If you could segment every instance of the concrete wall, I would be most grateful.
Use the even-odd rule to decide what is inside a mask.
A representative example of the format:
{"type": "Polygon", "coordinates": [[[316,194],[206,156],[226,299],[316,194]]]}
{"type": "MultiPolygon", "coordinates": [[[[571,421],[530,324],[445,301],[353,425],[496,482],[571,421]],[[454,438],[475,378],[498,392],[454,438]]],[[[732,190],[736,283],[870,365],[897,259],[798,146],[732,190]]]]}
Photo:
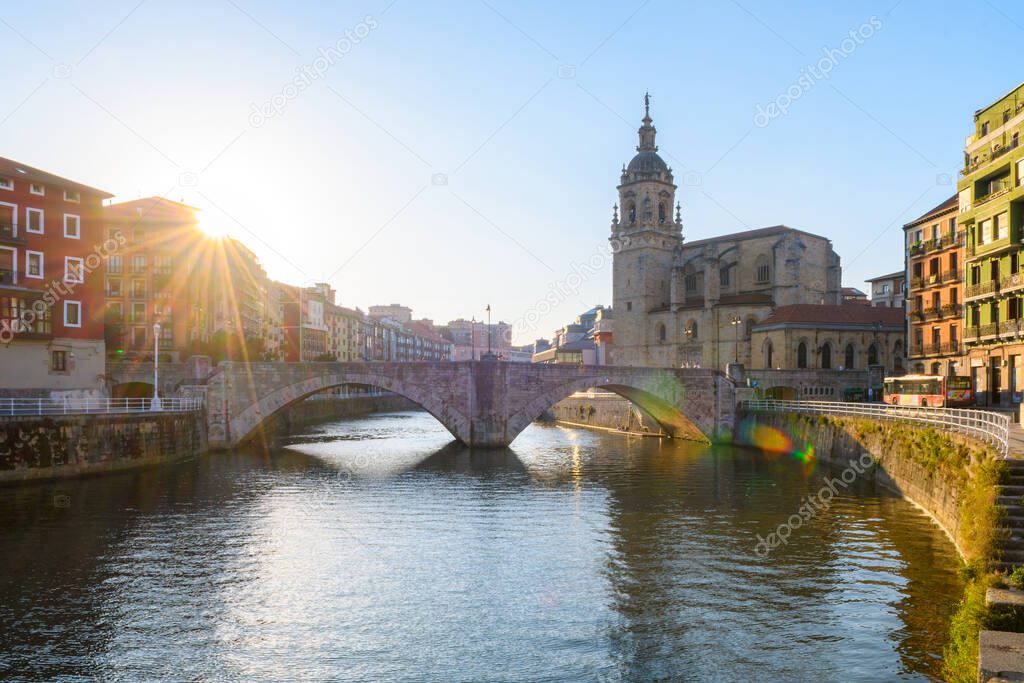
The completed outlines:
{"type": "Polygon", "coordinates": [[[34,416],[0,417],[0,483],[56,478],[115,471],[191,457],[204,453],[207,449],[205,414],[201,412],[189,413],[176,413],[38,417],[34,416]]]}
{"type": "Polygon", "coordinates": [[[0,345],[0,374],[3,378],[0,396],[7,397],[27,396],[32,397],[49,396],[53,393],[74,396],[102,396],[104,387],[105,357],[103,340],[89,340],[65,338],[55,338],[44,341],[23,340],[16,337],[8,346],[0,345]],[[51,370],[51,353],[54,349],[67,352],[67,365],[65,371],[51,370]]]}

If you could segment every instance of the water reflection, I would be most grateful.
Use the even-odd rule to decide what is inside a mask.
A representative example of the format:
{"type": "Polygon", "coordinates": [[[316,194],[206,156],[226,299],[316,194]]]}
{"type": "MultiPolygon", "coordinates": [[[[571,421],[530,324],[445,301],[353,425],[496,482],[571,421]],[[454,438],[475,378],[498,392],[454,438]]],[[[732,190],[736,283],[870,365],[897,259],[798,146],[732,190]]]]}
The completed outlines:
{"type": "Polygon", "coordinates": [[[557,427],[530,427],[508,450],[474,451],[457,445],[429,415],[407,413],[375,416],[311,428],[276,451],[222,454],[190,463],[105,478],[8,490],[0,501],[0,676],[40,680],[76,676],[128,679],[551,680],[891,680],[936,677],[949,616],[960,590],[951,543],[915,508],[866,482],[857,482],[765,559],[753,553],[758,538],[786,520],[821,483],[823,474],[792,458],[557,427]],[[68,495],[70,509],[53,507],[53,494],[68,495]]]}

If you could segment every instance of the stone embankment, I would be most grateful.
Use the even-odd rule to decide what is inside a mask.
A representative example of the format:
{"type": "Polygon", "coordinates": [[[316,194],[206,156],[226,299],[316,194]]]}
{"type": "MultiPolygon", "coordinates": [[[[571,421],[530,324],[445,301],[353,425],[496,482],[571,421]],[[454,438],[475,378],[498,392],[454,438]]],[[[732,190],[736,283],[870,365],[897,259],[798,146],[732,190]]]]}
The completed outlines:
{"type": "Polygon", "coordinates": [[[0,416],[0,484],[114,472],[148,465],[175,461],[197,456],[207,451],[206,417],[203,411],[154,413],[150,412],[43,416],[0,416]]]}

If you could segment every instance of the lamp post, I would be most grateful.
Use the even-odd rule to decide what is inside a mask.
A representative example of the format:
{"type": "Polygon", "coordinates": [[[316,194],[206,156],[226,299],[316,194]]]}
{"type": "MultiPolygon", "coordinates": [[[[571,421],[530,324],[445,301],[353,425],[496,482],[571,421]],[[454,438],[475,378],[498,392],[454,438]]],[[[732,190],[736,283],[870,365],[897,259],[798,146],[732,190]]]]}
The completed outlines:
{"type": "Polygon", "coordinates": [[[162,409],[159,393],[159,338],[161,327],[158,322],[153,324],[154,344],[154,382],[153,397],[151,403],[151,410],[158,411],[162,409]]]}
{"type": "Polygon", "coordinates": [[[489,360],[492,354],[491,341],[491,334],[492,330],[491,323],[491,307],[489,303],[486,308],[487,315],[488,319],[487,324],[487,342],[488,346],[487,350],[488,358],[489,360]]]}
{"type": "Polygon", "coordinates": [[[735,331],[734,352],[734,363],[738,364],[738,360],[739,326],[743,320],[738,316],[732,316],[730,319],[730,324],[734,326],[735,331]]]}

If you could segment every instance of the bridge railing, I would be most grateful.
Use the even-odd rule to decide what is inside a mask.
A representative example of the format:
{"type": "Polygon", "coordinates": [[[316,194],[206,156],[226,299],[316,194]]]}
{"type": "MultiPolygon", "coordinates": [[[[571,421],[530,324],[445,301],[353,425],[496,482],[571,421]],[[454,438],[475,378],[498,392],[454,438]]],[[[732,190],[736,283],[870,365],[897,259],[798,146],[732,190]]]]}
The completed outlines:
{"type": "MultiPolygon", "coordinates": [[[[20,397],[18,398],[0,398],[0,416],[24,416],[102,414],[149,412],[154,410],[151,398],[84,398],[68,397],[60,398],[42,397],[36,398],[20,397]]],[[[202,399],[195,397],[182,398],[176,397],[161,398],[157,412],[184,412],[201,410],[203,406],[202,399]]]]}
{"type": "Polygon", "coordinates": [[[909,423],[962,434],[992,445],[1005,457],[1009,452],[1010,415],[983,410],[901,406],[865,403],[825,401],[804,401],[761,399],[742,401],[742,407],[749,412],[782,412],[800,414],[819,414],[909,423]]]}

